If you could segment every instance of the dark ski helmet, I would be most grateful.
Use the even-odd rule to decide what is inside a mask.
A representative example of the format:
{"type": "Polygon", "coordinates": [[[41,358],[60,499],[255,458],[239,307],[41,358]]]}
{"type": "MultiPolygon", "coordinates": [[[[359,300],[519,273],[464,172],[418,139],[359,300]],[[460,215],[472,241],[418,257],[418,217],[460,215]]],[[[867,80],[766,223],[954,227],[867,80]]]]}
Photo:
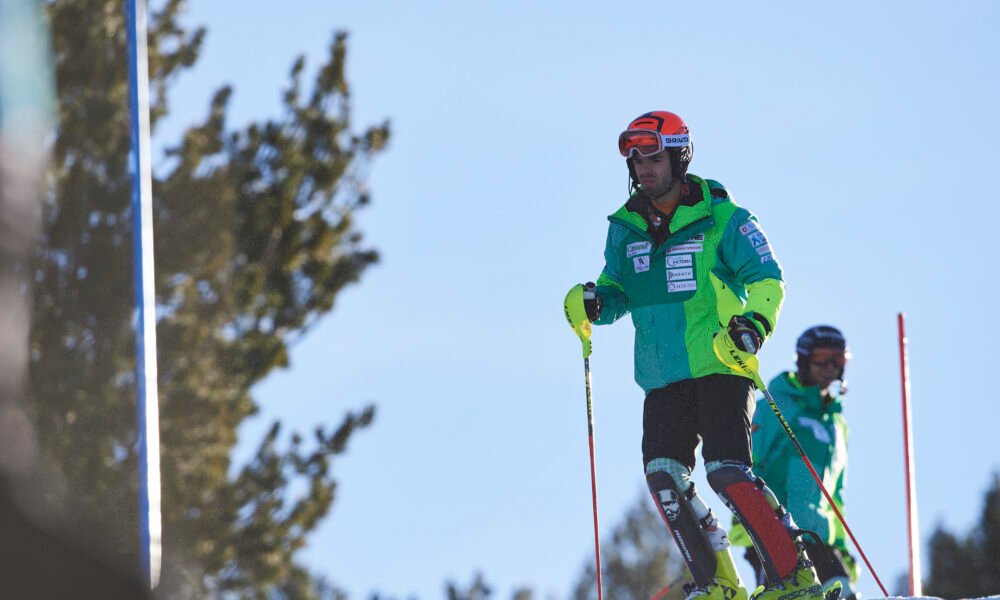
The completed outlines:
{"type": "Polygon", "coordinates": [[[630,122],[627,128],[619,135],[619,152],[626,158],[633,189],[638,187],[631,156],[637,152],[644,157],[667,150],[675,180],[683,180],[693,156],[693,148],[688,127],[681,117],[669,111],[652,111],[639,116],[630,122]]]}
{"type": "MultiPolygon", "coordinates": [[[[808,367],[812,354],[816,349],[823,348],[843,351],[846,358],[851,358],[845,337],[839,329],[829,325],[816,325],[803,332],[796,342],[797,368],[800,374],[808,373],[808,367]]],[[[837,379],[843,380],[844,376],[845,365],[840,368],[837,379]]]]}

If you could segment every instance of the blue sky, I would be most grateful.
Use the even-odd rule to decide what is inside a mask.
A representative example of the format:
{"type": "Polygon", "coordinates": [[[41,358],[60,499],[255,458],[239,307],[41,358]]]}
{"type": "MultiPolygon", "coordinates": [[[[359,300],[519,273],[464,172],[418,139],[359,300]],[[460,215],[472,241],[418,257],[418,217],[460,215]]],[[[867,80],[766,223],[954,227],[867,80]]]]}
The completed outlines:
{"type": "MultiPolygon", "coordinates": [[[[670,109],[686,118],[696,147],[691,172],[724,182],[738,203],[756,212],[786,272],[789,292],[775,335],[760,356],[765,379],[792,365],[794,340],[806,327],[825,321],[843,329],[853,352],[845,410],[851,429],[847,519],[887,587],[906,569],[906,531],[896,313],[907,312],[920,521],[924,541],[938,523],[964,533],[978,518],[983,494],[1000,459],[992,444],[996,411],[992,383],[998,226],[990,187],[997,160],[1000,49],[995,34],[1000,4],[992,2],[750,3],[598,2],[345,2],[247,0],[239,5],[191,1],[188,22],[209,27],[202,59],[173,89],[171,118],[154,133],[158,147],[172,142],[181,127],[205,116],[212,90],[233,83],[232,125],[275,114],[293,58],[303,52],[311,69],[321,63],[335,29],[350,31],[348,64],[355,128],[391,119],[392,143],[371,169],[372,206],[360,216],[360,228],[384,257],[293,352],[291,368],[273,375],[254,391],[263,411],[240,432],[243,455],[275,417],[300,431],[339,422],[344,412],[374,401],[378,417],[336,465],[339,484],[336,506],[303,555],[307,563],[360,599],[375,588],[391,595],[441,599],[446,578],[466,582],[480,570],[503,599],[518,585],[531,586],[545,598],[565,598],[592,551],[591,507],[582,362],[578,342],[563,320],[561,302],[570,285],[596,278],[601,268],[607,216],[624,201],[628,175],[616,149],[616,136],[634,116],[651,109],[670,109]]],[[[640,453],[642,393],[632,380],[632,327],[628,320],[596,330],[593,372],[601,530],[607,534],[644,490],[640,453]]],[[[879,595],[874,580],[865,574],[859,586],[866,596],[879,595]]],[[[708,503],[726,513],[713,494],[708,503]]]]}

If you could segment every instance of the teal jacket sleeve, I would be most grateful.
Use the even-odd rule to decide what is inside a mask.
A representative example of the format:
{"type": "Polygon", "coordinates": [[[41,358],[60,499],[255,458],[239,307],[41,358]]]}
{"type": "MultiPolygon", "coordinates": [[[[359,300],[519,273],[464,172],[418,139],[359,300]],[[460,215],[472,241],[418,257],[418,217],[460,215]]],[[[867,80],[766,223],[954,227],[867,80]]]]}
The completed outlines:
{"type": "Polygon", "coordinates": [[[605,266],[596,283],[597,287],[597,292],[601,299],[601,312],[594,324],[599,325],[611,324],[629,312],[628,298],[622,285],[622,269],[620,253],[616,251],[616,246],[614,242],[614,225],[612,224],[609,229],[605,250],[605,266]]]}
{"type": "Polygon", "coordinates": [[[739,282],[747,285],[767,279],[782,281],[782,271],[769,240],[754,215],[745,209],[739,208],[732,215],[724,231],[720,249],[722,259],[734,274],[739,282]]]}
{"type": "MultiPolygon", "coordinates": [[[[829,543],[849,553],[848,541],[846,531],[838,518],[833,524],[833,528],[828,539],[829,543]]],[[[846,476],[846,471],[842,471],[836,483],[836,491],[833,495],[834,501],[836,502],[837,508],[846,519],[842,493],[846,476]]]]}
{"type": "MultiPolygon", "coordinates": [[[[846,518],[844,503],[844,491],[846,487],[847,479],[847,465],[845,463],[838,476],[834,490],[832,494],[835,502],[842,515],[846,518]]],[[[849,553],[848,541],[848,537],[844,527],[838,518],[834,525],[833,539],[832,544],[845,552],[849,553]]],[[[844,456],[847,456],[848,436],[848,431],[846,423],[843,418],[838,416],[837,419],[837,426],[842,436],[844,456]]]]}
{"type": "Polygon", "coordinates": [[[769,241],[754,215],[740,207],[732,216],[726,226],[720,246],[720,255],[726,266],[735,275],[735,279],[747,289],[747,299],[745,305],[745,313],[756,313],[767,320],[767,325],[762,333],[766,340],[776,324],[784,298],[784,286],[782,270],[769,241]]]}
{"type": "MultiPolygon", "coordinates": [[[[841,467],[836,481],[834,489],[831,493],[839,509],[843,511],[844,499],[844,488],[846,487],[847,469],[846,461],[841,467]]],[[[843,440],[843,456],[847,457],[847,431],[846,424],[838,418],[837,425],[843,440]]]]}

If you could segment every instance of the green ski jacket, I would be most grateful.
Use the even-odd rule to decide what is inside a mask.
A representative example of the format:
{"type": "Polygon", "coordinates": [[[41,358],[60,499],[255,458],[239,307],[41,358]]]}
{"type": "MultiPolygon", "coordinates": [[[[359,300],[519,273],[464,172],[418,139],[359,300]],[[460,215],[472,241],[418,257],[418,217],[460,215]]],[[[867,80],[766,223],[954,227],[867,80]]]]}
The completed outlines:
{"type": "Polygon", "coordinates": [[[611,216],[605,252],[605,266],[596,284],[603,305],[596,325],[610,324],[630,312],[635,329],[634,357],[636,382],[646,393],[678,381],[714,374],[746,375],[721,363],[713,351],[713,337],[733,315],[755,313],[766,320],[772,329],[777,321],[784,295],[783,272],[766,237],[751,212],[736,205],[721,183],[688,174],[688,192],[668,223],[669,231],[656,234],[642,213],[638,193],[611,216]]]}
{"type": "MultiPolygon", "coordinates": [[[[765,399],[759,399],[752,424],[753,472],[762,478],[789,512],[799,528],[815,531],[825,543],[848,551],[846,532],[765,399]]],[[[774,378],[767,387],[777,405],[838,507],[843,514],[843,492],[846,478],[848,433],[840,397],[832,396],[825,403],[817,386],[803,386],[794,372],[787,371],[774,378]]],[[[736,545],[750,545],[749,538],[739,525],[735,525],[729,538],[736,545]]]]}

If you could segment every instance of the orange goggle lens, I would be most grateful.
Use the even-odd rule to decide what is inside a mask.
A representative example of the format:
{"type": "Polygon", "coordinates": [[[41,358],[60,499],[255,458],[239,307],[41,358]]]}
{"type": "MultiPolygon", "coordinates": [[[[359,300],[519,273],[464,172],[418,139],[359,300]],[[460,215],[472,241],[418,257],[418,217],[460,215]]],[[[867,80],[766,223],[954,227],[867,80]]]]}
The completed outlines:
{"type": "Polygon", "coordinates": [[[623,157],[629,158],[634,152],[638,152],[641,156],[646,157],[659,153],[668,147],[680,147],[687,146],[690,142],[689,134],[665,135],[658,132],[645,129],[625,130],[619,137],[619,151],[623,157]]]}
{"type": "Polygon", "coordinates": [[[662,144],[661,137],[657,132],[646,130],[633,130],[623,132],[619,137],[619,151],[623,157],[629,158],[633,152],[637,152],[642,156],[646,157],[660,152],[664,149],[662,144]]]}

